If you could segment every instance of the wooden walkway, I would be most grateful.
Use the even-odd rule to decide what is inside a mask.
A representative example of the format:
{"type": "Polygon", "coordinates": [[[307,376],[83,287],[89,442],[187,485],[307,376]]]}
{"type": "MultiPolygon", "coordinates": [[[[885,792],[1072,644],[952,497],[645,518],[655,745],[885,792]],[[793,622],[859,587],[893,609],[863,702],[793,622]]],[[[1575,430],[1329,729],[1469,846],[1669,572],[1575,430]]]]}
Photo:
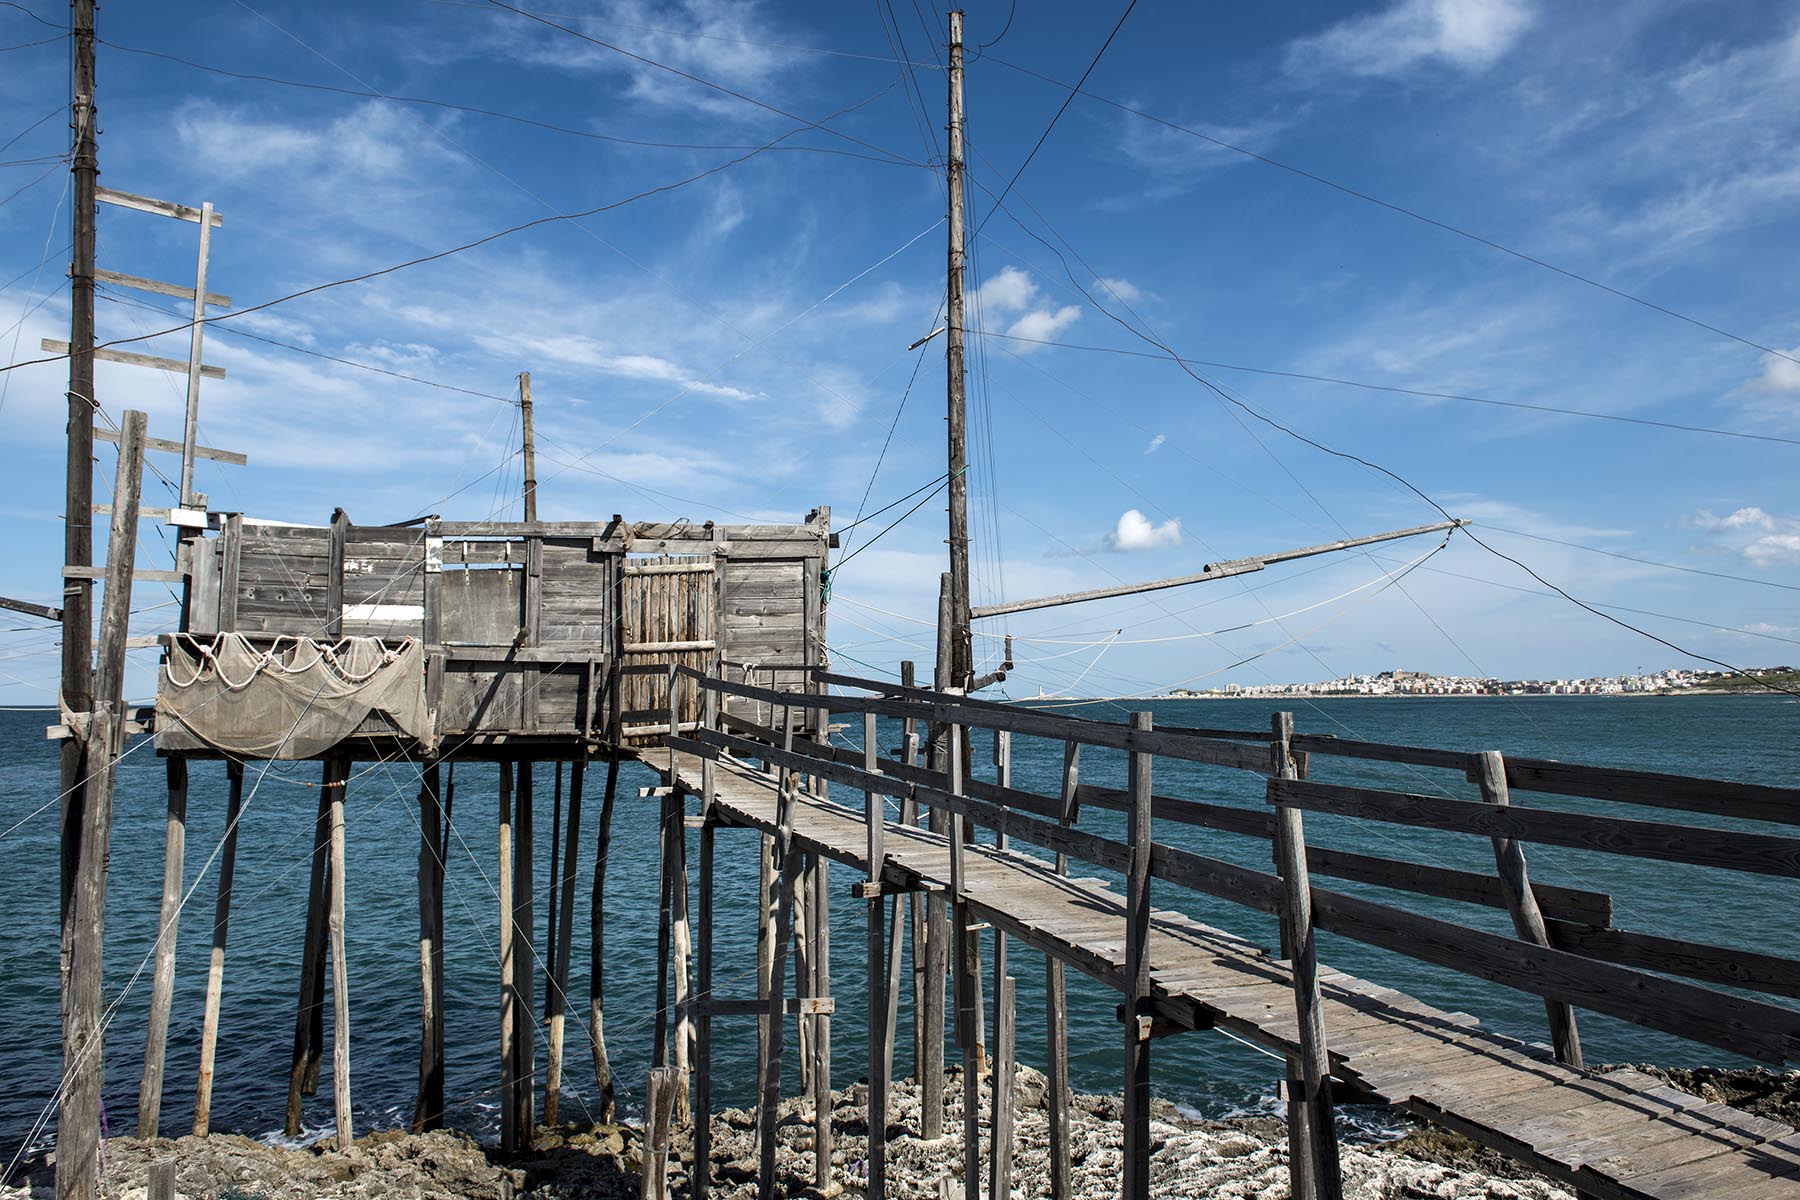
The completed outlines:
{"type": "MultiPolygon", "coordinates": [[[[1470,1015],[1441,1012],[1402,993],[1322,969],[1323,1016],[1334,1078],[1361,1094],[1469,1136],[1590,1195],[1675,1200],[1714,1195],[1746,1200],[1800,1196],[1800,1135],[1786,1126],[1668,1088],[1634,1070],[1595,1074],[1558,1064],[1548,1050],[1485,1030],[1470,1015]]],[[[1149,944],[1153,1001],[1164,1028],[1224,1028],[1280,1055],[1302,1052],[1288,965],[1248,941],[1171,911],[1156,910],[1149,944]]],[[[1064,877],[1037,857],[971,845],[965,856],[964,888],[973,912],[998,930],[1125,992],[1125,898],[1101,881],[1064,877]]],[[[797,847],[867,872],[868,834],[863,812],[801,794],[792,813],[797,847]]],[[[950,887],[950,850],[946,836],[890,821],[885,831],[886,886],[942,891],[950,887]]],[[[723,755],[714,764],[715,817],[720,823],[776,832],[777,800],[774,778],[723,755]]],[[[700,791],[702,759],[683,754],[677,767],[682,789],[700,791]]]]}

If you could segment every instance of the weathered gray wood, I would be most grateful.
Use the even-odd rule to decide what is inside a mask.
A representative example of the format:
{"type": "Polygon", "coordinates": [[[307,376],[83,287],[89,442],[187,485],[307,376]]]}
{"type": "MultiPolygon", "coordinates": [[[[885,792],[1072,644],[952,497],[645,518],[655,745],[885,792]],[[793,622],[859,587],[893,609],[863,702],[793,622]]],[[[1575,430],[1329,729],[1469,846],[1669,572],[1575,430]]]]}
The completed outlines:
{"type": "Polygon", "coordinates": [[[152,988],[138,1107],[138,1137],[157,1138],[171,1004],[173,998],[178,922],[182,898],[188,780],[188,764],[184,758],[171,757],[166,760],[168,798],[165,825],[165,866],[157,938],[155,943],[152,988]]]}
{"type": "Polygon", "coordinates": [[[698,944],[696,962],[696,985],[699,1001],[694,1005],[695,1051],[693,1154],[693,1168],[690,1185],[694,1200],[707,1200],[711,1184],[711,1153],[712,1015],[704,1006],[713,996],[715,823],[703,818],[699,839],[698,944]]]}
{"type": "MultiPolygon", "coordinates": [[[[189,370],[186,362],[166,357],[113,349],[96,347],[91,353],[95,359],[185,374],[189,370]]],[[[43,338],[39,340],[42,349],[56,353],[69,354],[70,343],[54,339],[43,338]]],[[[223,379],[227,376],[224,368],[210,365],[202,366],[202,374],[209,378],[223,379]]],[[[106,440],[99,436],[100,431],[96,431],[96,440],[106,440]]]]}
{"type": "Polygon", "coordinates": [[[580,823],[586,762],[578,759],[571,764],[566,835],[562,846],[564,857],[560,879],[560,921],[551,937],[553,955],[552,976],[547,993],[548,1014],[545,1114],[545,1124],[552,1126],[558,1123],[563,1060],[568,978],[571,954],[575,890],[575,873],[578,862],[580,823]]]}
{"type": "Polygon", "coordinates": [[[673,1107],[677,1093],[683,1085],[680,1071],[669,1067],[654,1067],[648,1074],[645,1114],[645,1137],[642,1161],[640,1197],[644,1200],[669,1200],[672,1195],[667,1179],[673,1107]]]}
{"type": "MultiPolygon", "coordinates": [[[[883,1200],[886,1193],[886,1132],[889,1108],[889,1079],[894,1031],[892,1012],[888,1011],[890,986],[884,923],[884,898],[877,894],[867,902],[867,990],[868,1110],[867,1195],[873,1200],[883,1200]]],[[[884,877],[886,812],[885,797],[872,790],[864,791],[868,878],[877,884],[884,877]]],[[[870,713],[862,721],[862,760],[864,773],[879,774],[876,720],[870,713]]]]}
{"type": "Polygon", "coordinates": [[[991,1081],[992,1101],[989,1197],[1009,1198],[1012,1193],[1011,1175],[1014,1152],[1016,1057],[1016,980],[1009,975],[998,980],[995,990],[995,1059],[991,1081]]]}
{"type": "MultiPolygon", "coordinates": [[[[1128,789],[1134,802],[1127,819],[1128,862],[1125,919],[1125,988],[1122,1181],[1122,1200],[1149,1200],[1150,1125],[1150,936],[1153,826],[1152,821],[1152,756],[1139,752],[1130,757],[1128,789]]],[[[1131,713],[1133,731],[1149,731],[1153,725],[1150,712],[1131,713]]]]}
{"type": "Polygon", "coordinates": [[[1776,1064],[1793,1060],[1800,1052],[1800,1012],[1599,961],[1562,950],[1545,948],[1450,922],[1315,888],[1313,892],[1314,921],[1320,928],[1537,995],[1558,1000],[1776,1064]]]}
{"type": "MultiPolygon", "coordinates": [[[[333,1030],[333,1081],[337,1144],[340,1152],[348,1150],[353,1141],[351,1094],[349,1000],[347,964],[345,960],[345,785],[341,782],[330,793],[330,851],[331,855],[329,933],[334,1007],[333,1030]]],[[[348,781],[349,759],[342,758],[337,768],[338,780],[348,781]]]]}
{"type": "Polygon", "coordinates": [[[1508,784],[1516,790],[1559,794],[1745,819],[1800,825],[1800,788],[1618,769],[1535,759],[1509,757],[1506,762],[1508,784]]]}
{"type": "Polygon", "coordinates": [[[151,1163],[149,1167],[146,1195],[146,1200],[176,1200],[177,1159],[167,1158],[151,1163]]]}
{"type": "Polygon", "coordinates": [[[443,987],[443,905],[444,865],[441,854],[445,832],[440,794],[440,767],[434,760],[422,767],[419,796],[420,816],[420,844],[418,858],[419,928],[421,995],[421,1037],[419,1083],[412,1122],[414,1133],[441,1127],[444,1106],[443,987]]]}
{"type": "Polygon", "coordinates": [[[792,934],[795,886],[800,863],[800,853],[779,843],[776,848],[781,861],[776,918],[766,994],[768,1009],[762,1021],[760,1100],[758,1114],[759,1165],[758,1190],[760,1196],[776,1196],[777,1147],[775,1133],[779,1114],[784,1025],[782,1000],[785,990],[787,950],[792,934]]]}
{"type": "Polygon", "coordinates": [[[243,801],[243,764],[235,759],[227,759],[228,799],[225,829],[218,867],[218,879],[215,915],[204,1005],[195,1102],[193,1134],[200,1137],[208,1136],[210,1129],[210,1114],[228,927],[234,879],[238,830],[243,801]]]}
{"type": "MultiPolygon", "coordinates": [[[[823,1195],[832,1188],[832,1069],[830,1008],[822,1008],[810,1018],[813,1061],[810,1080],[814,1113],[814,1185],[823,1195]]],[[[828,1001],[831,995],[830,962],[829,876],[830,860],[823,855],[816,855],[812,873],[812,894],[807,905],[811,927],[813,982],[810,991],[815,1000],[828,1001]]]]}
{"type": "Polygon", "coordinates": [[[672,967],[674,1015],[674,1063],[680,1076],[675,1105],[676,1120],[686,1122],[692,1113],[688,1087],[692,1057],[693,1027],[690,984],[691,950],[691,927],[688,903],[689,884],[684,813],[684,797],[679,793],[670,797],[674,819],[670,832],[672,853],[671,882],[673,893],[672,916],[672,967]]]}
{"type": "MultiPolygon", "coordinates": [[[[1332,1099],[1331,1066],[1323,1023],[1311,884],[1308,876],[1302,816],[1296,808],[1284,807],[1277,810],[1276,857],[1283,893],[1281,912],[1285,943],[1291,947],[1292,988],[1300,1036],[1299,1079],[1300,1093],[1288,1095],[1289,1107],[1304,1106],[1305,1121],[1290,1125],[1290,1158],[1303,1164],[1304,1190],[1294,1189],[1309,1200],[1341,1200],[1342,1184],[1332,1099]],[[1295,1144],[1291,1131],[1303,1133],[1305,1141],[1295,1144]]],[[[1284,778],[1294,773],[1290,750],[1293,733],[1292,714],[1276,713],[1272,718],[1273,750],[1280,762],[1279,775],[1284,778]]]]}
{"type": "Polygon", "coordinates": [[[513,840],[514,861],[513,954],[515,997],[515,1091],[517,1137],[520,1148],[529,1147],[536,1127],[535,1012],[536,973],[540,960],[536,952],[535,897],[534,810],[535,762],[525,761],[517,764],[513,840]]]}
{"type": "MultiPolygon", "coordinates": [[[[133,289],[192,301],[197,293],[195,288],[156,280],[101,268],[94,271],[94,278],[99,281],[133,289]]],[[[205,291],[204,300],[207,306],[229,308],[233,304],[229,296],[205,291]]]]}
{"type": "Polygon", "coordinates": [[[501,1074],[499,1100],[501,1111],[501,1153],[504,1158],[516,1154],[521,1144],[517,1095],[519,1089],[517,1044],[520,1000],[517,988],[517,958],[516,902],[512,763],[503,760],[498,766],[499,820],[498,842],[498,961],[500,973],[501,1074]]]}
{"type": "Polygon", "coordinates": [[[1763,874],[1800,878],[1800,838],[1512,807],[1295,780],[1278,782],[1276,802],[1314,811],[1376,819],[1397,824],[1498,837],[1763,874]]]}
{"type": "Polygon", "coordinates": [[[1551,919],[1547,924],[1553,946],[1609,962],[1755,991],[1800,998],[1800,962],[1768,954],[1633,931],[1551,919]]]}
{"type": "MultiPolygon", "coordinates": [[[[1531,887],[1525,855],[1520,842],[1509,837],[1494,837],[1492,841],[1497,869],[1516,934],[1522,940],[1547,947],[1552,945],[1544,918],[1531,887]]],[[[1573,1009],[1564,1002],[1546,999],[1546,1012],[1558,1060],[1578,1068],[1584,1065],[1577,1020],[1573,1009]]],[[[1505,806],[1510,803],[1503,756],[1496,750],[1477,754],[1474,768],[1484,801],[1495,806],[1505,806]]]]}
{"type": "Polygon", "coordinates": [[[615,1089],[604,1037],[603,1013],[604,1001],[604,888],[611,841],[611,831],[620,762],[616,754],[608,758],[601,813],[597,836],[597,849],[590,900],[590,945],[589,1034],[592,1048],[598,1104],[594,1111],[600,1122],[611,1123],[616,1113],[615,1089]]]}
{"type": "Polygon", "coordinates": [[[325,954],[326,892],[329,865],[330,798],[334,785],[336,760],[327,760],[323,770],[314,834],[297,1011],[284,1130],[289,1137],[298,1137],[302,1128],[302,1096],[307,1093],[307,1077],[313,1072],[321,1050],[317,1027],[322,1016],[322,978],[325,954]]]}
{"type": "Polygon", "coordinates": [[[1262,570],[1269,565],[1357,547],[1457,528],[1462,522],[1449,520],[1415,527],[1359,537],[1209,565],[1201,573],[1135,584],[1124,584],[1027,600],[975,607],[970,615],[977,619],[1190,585],[1262,570]]]}
{"type": "Polygon", "coordinates": [[[205,213],[193,207],[104,187],[95,187],[94,198],[101,202],[175,219],[197,223],[206,217],[212,227],[222,227],[223,217],[215,211],[205,213]]]}
{"type": "MultiPolygon", "coordinates": [[[[950,943],[955,958],[952,966],[956,1007],[955,1037],[962,1052],[963,1120],[963,1175],[965,1200],[981,1200],[979,1078],[983,1067],[979,1030],[983,1015],[975,984],[979,976],[979,933],[968,902],[966,846],[972,827],[959,816],[950,820],[950,893],[952,904],[952,929],[950,943]]],[[[952,795],[962,792],[964,727],[953,722],[948,725],[946,759],[952,795]]]]}
{"type": "Polygon", "coordinates": [[[1068,1200],[1070,1193],[1070,1094],[1068,1082],[1068,1053],[1066,996],[1063,960],[1056,955],[1046,952],[1046,1028],[1048,1044],[1047,1096],[1049,1189],[1051,1200],[1068,1200]]]}
{"type": "Polygon", "coordinates": [[[1335,735],[1296,733],[1293,742],[1294,751],[1420,766],[1438,767],[1466,773],[1473,767],[1473,756],[1469,752],[1386,744],[1340,738],[1335,735]]]}

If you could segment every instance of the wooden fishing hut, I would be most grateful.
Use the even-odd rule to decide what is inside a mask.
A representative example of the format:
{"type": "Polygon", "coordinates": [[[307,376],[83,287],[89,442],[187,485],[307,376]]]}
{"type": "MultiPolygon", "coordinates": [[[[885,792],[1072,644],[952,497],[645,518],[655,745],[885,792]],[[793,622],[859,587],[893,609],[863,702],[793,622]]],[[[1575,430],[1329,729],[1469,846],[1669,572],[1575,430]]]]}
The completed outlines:
{"type": "MultiPolygon", "coordinates": [[[[460,759],[498,762],[503,1146],[528,1143],[535,1113],[534,968],[544,965],[547,994],[546,1119],[556,1120],[585,764],[607,763],[600,839],[608,838],[620,760],[701,725],[698,692],[671,688],[678,667],[815,691],[814,672],[825,665],[823,590],[829,577],[830,509],[821,507],[791,526],[634,522],[459,522],[429,518],[400,525],[356,525],[341,508],[322,526],[223,515],[214,536],[195,537],[179,631],[166,636],[153,726],[169,779],[166,883],[140,1103],[139,1135],[156,1135],[173,979],[189,763],[223,761],[231,792],[196,1103],[196,1133],[207,1132],[230,890],[246,761],[319,760],[323,766],[298,994],[286,1126],[299,1133],[302,1097],[315,1089],[322,1057],[329,963],[336,1126],[341,1144],[352,1137],[347,978],[344,957],[345,792],[358,761],[415,763],[420,781],[419,895],[423,1020],[416,1128],[436,1127],[443,1115],[443,892],[450,796],[441,779],[460,759]],[[533,766],[557,764],[548,947],[533,948],[533,766]],[[566,835],[562,818],[564,766],[569,770],[566,835]]],[[[589,1023],[603,1110],[613,1107],[600,1015],[602,852],[595,869],[589,1023]]],[[[733,699],[726,711],[756,718],[754,701],[733,699]]],[[[664,915],[677,904],[664,873],[664,915]]],[[[672,948],[664,919],[664,961],[672,948]]]]}

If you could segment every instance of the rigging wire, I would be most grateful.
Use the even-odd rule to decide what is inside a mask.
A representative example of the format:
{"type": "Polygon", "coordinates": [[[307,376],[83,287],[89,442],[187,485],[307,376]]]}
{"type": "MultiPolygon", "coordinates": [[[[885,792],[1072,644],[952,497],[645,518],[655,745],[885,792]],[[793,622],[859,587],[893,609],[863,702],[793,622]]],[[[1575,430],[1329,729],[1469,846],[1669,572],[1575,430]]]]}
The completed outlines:
{"type": "Polygon", "coordinates": [[[890,531],[897,527],[937,495],[947,484],[950,476],[946,475],[933,486],[930,492],[890,524],[883,528],[850,553],[839,559],[832,569],[834,577],[847,563],[871,547],[890,531]]]}
{"type": "Polygon", "coordinates": [[[1800,365],[1800,358],[1606,283],[1434,217],[1333,180],[1312,171],[1284,162],[1121,102],[1083,91],[1086,75],[1073,88],[1049,76],[992,55],[996,63],[1069,92],[1069,100],[1079,93],[1097,102],[1134,115],[1224,149],[1454,235],[1754,349],[1800,365]]]}
{"type": "Polygon", "coordinates": [[[1135,7],[1137,0],[1129,0],[1126,8],[1074,88],[1069,93],[1031,150],[1000,193],[993,206],[975,228],[975,236],[979,236],[981,230],[992,217],[1044,143],[1098,64],[1135,7]]]}
{"type": "Polygon", "coordinates": [[[1559,545],[1613,558],[1663,569],[1792,591],[1800,591],[1800,586],[1767,579],[1761,579],[1659,561],[1497,525],[1491,522],[1480,522],[1484,528],[1533,540],[1559,545]]]}

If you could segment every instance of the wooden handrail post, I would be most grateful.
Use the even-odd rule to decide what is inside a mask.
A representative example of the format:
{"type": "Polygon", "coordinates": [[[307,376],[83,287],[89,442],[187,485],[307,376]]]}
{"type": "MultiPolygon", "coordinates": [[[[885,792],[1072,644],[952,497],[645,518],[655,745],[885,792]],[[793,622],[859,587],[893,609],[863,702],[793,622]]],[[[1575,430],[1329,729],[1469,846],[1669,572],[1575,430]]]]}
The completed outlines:
{"type": "MultiPolygon", "coordinates": [[[[1129,791],[1128,828],[1129,864],[1125,913],[1125,980],[1126,986],[1123,1112],[1123,1200],[1148,1200],[1150,1145],[1150,963],[1148,950],[1151,906],[1152,790],[1152,754],[1133,751],[1129,761],[1129,791]]],[[[1152,729],[1152,713],[1133,712],[1131,722],[1134,732],[1152,729]]]]}
{"type": "MultiPolygon", "coordinates": [[[[1521,843],[1514,838],[1494,837],[1492,843],[1503,893],[1517,935],[1522,940],[1546,947],[1553,946],[1547,926],[1530,883],[1525,854],[1521,843]]],[[[1583,1066],[1583,1056],[1574,1009],[1565,1002],[1545,1000],[1546,1010],[1556,1056],[1559,1061],[1578,1068],[1583,1066]]],[[[1509,805],[1510,798],[1503,757],[1499,751],[1485,751],[1476,756],[1475,771],[1484,802],[1502,806],[1509,805]]]]}
{"type": "MultiPolygon", "coordinates": [[[[979,1078],[982,1051],[978,1041],[981,1012],[977,984],[979,969],[979,941],[968,903],[966,885],[966,843],[972,826],[961,815],[950,815],[950,882],[953,930],[950,945],[955,949],[954,990],[956,1013],[955,1034],[962,1052],[964,1193],[966,1200],[981,1200],[979,1078]]],[[[952,720],[945,731],[950,795],[960,797],[964,793],[963,759],[964,727],[952,720]]]]}
{"type": "MultiPolygon", "coordinates": [[[[1285,944],[1291,948],[1290,961],[1301,1052],[1297,1063],[1289,1062],[1290,1159],[1295,1200],[1342,1200],[1342,1184],[1333,1110],[1329,1058],[1323,1024],[1311,896],[1302,814],[1296,808],[1277,806],[1275,827],[1276,861],[1282,884],[1281,917],[1285,944]]],[[[1276,713],[1272,717],[1273,747],[1280,778],[1293,778],[1295,769],[1290,751],[1294,724],[1290,713],[1276,713]]]]}
{"type": "MultiPolygon", "coordinates": [[[[884,905],[889,901],[880,893],[885,874],[885,797],[871,790],[865,792],[865,819],[867,826],[868,876],[872,886],[867,909],[868,978],[867,983],[868,1099],[868,1170],[866,1195],[872,1200],[883,1200],[886,1184],[886,1135],[892,1028],[887,1007],[889,992],[885,952],[884,905]]],[[[863,771],[879,774],[876,717],[872,714],[862,715],[863,771]]]]}
{"type": "MultiPolygon", "coordinates": [[[[1068,1083],[1068,1050],[1065,970],[1063,960],[1054,954],[1046,954],[1046,1014],[1048,1042],[1047,1105],[1049,1124],[1049,1183],[1051,1200],[1068,1200],[1070,1193],[1070,1093],[1068,1083]]],[[[1060,825],[1067,829],[1075,824],[1078,816],[1077,796],[1081,743],[1071,740],[1065,742],[1063,758],[1060,825]]],[[[1068,875],[1068,854],[1064,851],[1056,852],[1056,874],[1068,875]]]]}

